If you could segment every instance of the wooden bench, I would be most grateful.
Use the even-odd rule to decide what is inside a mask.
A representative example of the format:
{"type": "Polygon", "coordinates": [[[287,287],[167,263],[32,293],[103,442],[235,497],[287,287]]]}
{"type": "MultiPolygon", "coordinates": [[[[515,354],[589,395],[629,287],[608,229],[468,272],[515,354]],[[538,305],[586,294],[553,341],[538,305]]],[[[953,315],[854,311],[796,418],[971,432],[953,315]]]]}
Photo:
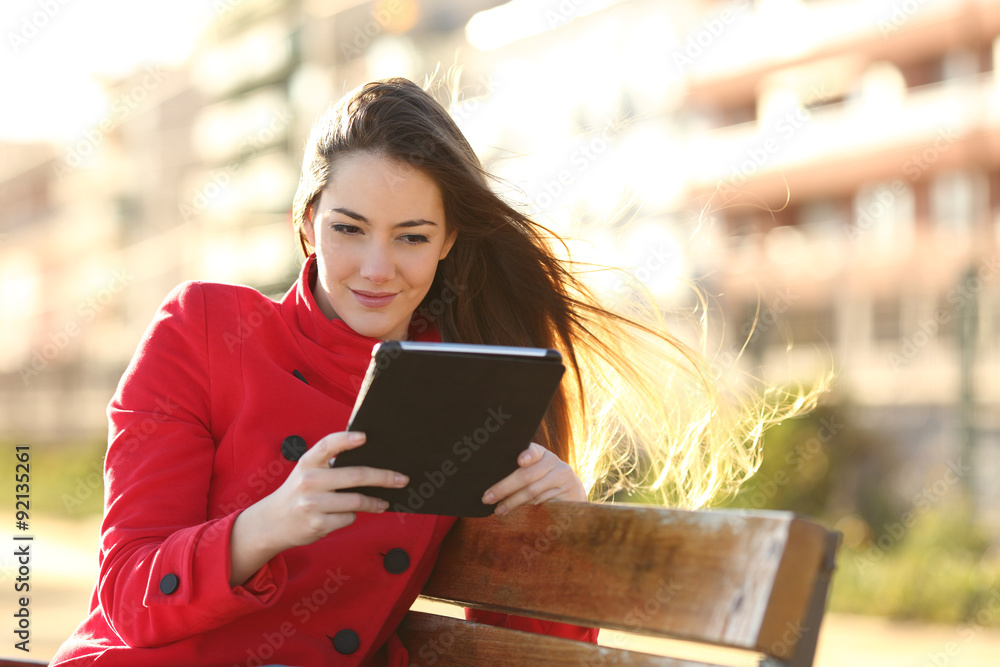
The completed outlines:
{"type": "MultiPolygon", "coordinates": [[[[751,661],[763,667],[804,667],[812,664],[840,535],[791,513],[767,511],[686,511],[637,506],[552,502],[520,508],[508,516],[459,520],[443,544],[435,569],[421,595],[458,605],[658,637],[666,637],[754,652],[751,661]]],[[[692,667],[710,664],[653,655],[473,623],[447,616],[410,611],[397,632],[411,654],[411,665],[662,665],[692,667]]]]}

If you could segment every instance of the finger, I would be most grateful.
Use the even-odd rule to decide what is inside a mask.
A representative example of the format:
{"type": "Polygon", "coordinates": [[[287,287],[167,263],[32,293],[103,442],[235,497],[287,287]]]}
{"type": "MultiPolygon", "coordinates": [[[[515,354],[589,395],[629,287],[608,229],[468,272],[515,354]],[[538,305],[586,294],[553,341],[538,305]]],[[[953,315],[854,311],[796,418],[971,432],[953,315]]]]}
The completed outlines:
{"type": "Polygon", "coordinates": [[[329,467],[330,460],[340,453],[364,444],[366,437],[364,433],[343,431],[329,434],[317,441],[315,445],[307,450],[299,460],[299,465],[307,467],[329,467]]]}
{"type": "MultiPolygon", "coordinates": [[[[586,492],[582,483],[569,466],[557,460],[555,464],[539,479],[513,492],[506,498],[501,498],[495,510],[497,514],[503,514],[512,510],[521,505],[529,503],[538,504],[549,500],[586,501],[586,492]]],[[[536,465],[533,469],[542,468],[542,465],[536,465]]]]}
{"type": "Polygon", "coordinates": [[[400,488],[406,486],[409,480],[407,476],[399,472],[383,469],[360,466],[350,466],[342,468],[331,469],[323,472],[328,481],[326,488],[330,490],[346,489],[363,486],[370,486],[390,488],[400,488]]]}
{"type": "Polygon", "coordinates": [[[537,480],[558,466],[561,462],[555,455],[538,443],[531,443],[519,456],[517,462],[520,468],[493,486],[484,493],[483,502],[487,504],[500,501],[520,488],[537,480]]]}
{"type": "Polygon", "coordinates": [[[529,501],[533,504],[540,504],[552,500],[559,500],[563,498],[563,496],[568,494],[569,489],[565,486],[560,486],[547,489],[538,494],[538,495],[529,501]]]}
{"type": "Polygon", "coordinates": [[[482,499],[485,504],[490,504],[502,501],[510,495],[542,478],[551,471],[551,466],[543,462],[537,462],[528,467],[520,468],[509,475],[488,489],[482,499]]]}
{"type": "Polygon", "coordinates": [[[542,445],[532,442],[527,449],[522,452],[518,457],[517,462],[520,467],[526,467],[538,462],[541,461],[547,451],[542,445]]]}
{"type": "Polygon", "coordinates": [[[496,507],[495,512],[501,515],[514,510],[522,505],[533,503],[537,497],[548,489],[548,487],[543,480],[519,490],[503,500],[496,507]]]}
{"type": "Polygon", "coordinates": [[[329,493],[323,495],[316,503],[316,509],[325,514],[365,512],[369,513],[380,513],[388,509],[389,503],[382,499],[358,493],[329,493]]]}

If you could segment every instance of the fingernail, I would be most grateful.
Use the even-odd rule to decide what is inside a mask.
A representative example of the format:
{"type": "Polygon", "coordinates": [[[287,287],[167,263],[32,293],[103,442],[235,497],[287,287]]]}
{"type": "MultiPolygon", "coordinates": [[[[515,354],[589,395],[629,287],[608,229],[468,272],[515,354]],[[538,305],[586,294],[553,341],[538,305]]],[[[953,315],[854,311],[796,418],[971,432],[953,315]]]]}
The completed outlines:
{"type": "Polygon", "coordinates": [[[493,493],[488,491],[483,496],[482,500],[484,504],[493,504],[495,497],[493,493]]]}
{"type": "Polygon", "coordinates": [[[407,484],[409,480],[408,476],[400,473],[395,473],[395,483],[402,486],[407,484]]]}
{"type": "Polygon", "coordinates": [[[505,505],[501,504],[502,505],[498,505],[495,511],[496,515],[502,515],[506,513],[507,513],[507,509],[505,505]]]}
{"type": "Polygon", "coordinates": [[[383,512],[388,509],[389,505],[390,504],[386,501],[382,500],[379,503],[379,511],[383,511],[383,512]]]}
{"type": "Polygon", "coordinates": [[[529,462],[531,458],[531,453],[524,453],[519,456],[518,461],[519,465],[523,465],[529,462]]]}
{"type": "Polygon", "coordinates": [[[361,432],[351,432],[348,437],[349,443],[361,443],[365,441],[365,433],[361,432]]]}

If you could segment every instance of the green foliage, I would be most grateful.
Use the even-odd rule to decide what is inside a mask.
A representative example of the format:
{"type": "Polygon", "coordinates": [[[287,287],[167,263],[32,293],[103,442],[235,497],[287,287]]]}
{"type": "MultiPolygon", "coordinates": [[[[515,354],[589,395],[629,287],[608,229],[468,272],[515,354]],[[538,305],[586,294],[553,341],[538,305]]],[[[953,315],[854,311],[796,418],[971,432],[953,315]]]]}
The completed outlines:
{"type": "MultiPolygon", "coordinates": [[[[30,484],[30,511],[32,515],[39,513],[74,518],[101,513],[103,508],[103,459],[106,445],[102,440],[66,445],[31,446],[29,466],[30,484]]],[[[0,478],[10,481],[3,486],[13,489],[15,466],[15,445],[24,443],[7,443],[0,458],[0,478]]]]}
{"type": "Polygon", "coordinates": [[[992,627],[1000,627],[1000,558],[990,552],[991,541],[961,502],[954,502],[920,513],[914,513],[911,521],[891,523],[891,529],[877,541],[866,540],[856,547],[842,547],[838,561],[838,568],[833,580],[830,608],[835,611],[881,615],[893,618],[992,627]]]}

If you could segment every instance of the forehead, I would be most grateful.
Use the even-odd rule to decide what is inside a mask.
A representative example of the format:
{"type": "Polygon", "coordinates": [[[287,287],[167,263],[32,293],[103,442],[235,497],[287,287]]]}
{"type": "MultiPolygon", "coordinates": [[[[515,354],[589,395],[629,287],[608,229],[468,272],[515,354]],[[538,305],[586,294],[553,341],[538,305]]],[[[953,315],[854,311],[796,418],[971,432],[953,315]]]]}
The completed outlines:
{"type": "Polygon", "coordinates": [[[396,160],[365,153],[359,153],[345,156],[336,160],[331,166],[330,177],[321,194],[338,198],[353,197],[357,198],[390,196],[394,198],[403,196],[421,201],[427,200],[440,202],[442,198],[438,184],[423,171],[409,164],[396,160]]]}

